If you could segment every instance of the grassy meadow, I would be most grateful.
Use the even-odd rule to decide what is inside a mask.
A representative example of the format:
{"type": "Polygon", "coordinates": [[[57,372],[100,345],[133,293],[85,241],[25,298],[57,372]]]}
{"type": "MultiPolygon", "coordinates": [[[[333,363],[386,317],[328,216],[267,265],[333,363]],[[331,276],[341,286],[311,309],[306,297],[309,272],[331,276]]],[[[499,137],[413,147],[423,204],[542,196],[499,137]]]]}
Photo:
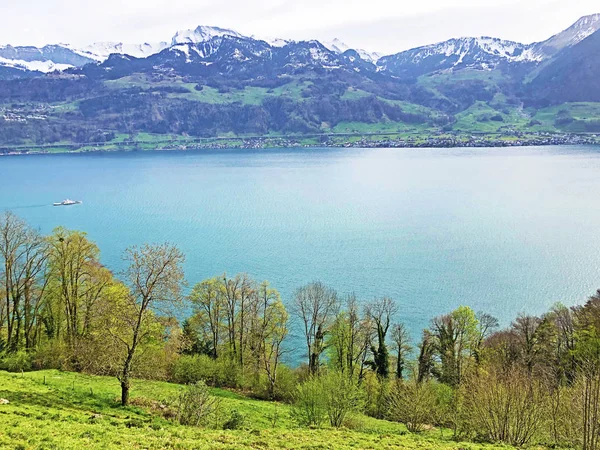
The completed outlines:
{"type": "Polygon", "coordinates": [[[453,442],[450,431],[431,430],[422,434],[409,434],[403,425],[359,415],[351,417],[343,429],[328,428],[314,429],[298,427],[290,416],[291,408],[288,404],[255,400],[235,392],[212,388],[212,394],[221,399],[220,416],[224,421],[235,409],[245,418],[242,427],[236,430],[222,430],[222,422],[203,428],[180,425],[164,416],[161,407],[178,394],[182,386],[164,382],[135,380],[132,392],[132,406],[122,408],[118,401],[119,385],[116,379],[111,377],[91,376],[53,370],[17,374],[0,371],[0,397],[11,402],[0,406],[0,449],[156,449],[163,448],[186,449],[268,449],[272,448],[301,449],[495,449],[512,447],[453,442]]]}

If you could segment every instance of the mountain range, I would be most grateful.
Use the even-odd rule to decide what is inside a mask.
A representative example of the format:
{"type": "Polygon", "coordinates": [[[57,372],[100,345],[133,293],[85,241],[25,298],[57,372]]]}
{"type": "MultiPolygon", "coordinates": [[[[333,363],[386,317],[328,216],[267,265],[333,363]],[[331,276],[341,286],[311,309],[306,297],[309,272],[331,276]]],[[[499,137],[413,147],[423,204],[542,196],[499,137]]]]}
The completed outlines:
{"type": "Polygon", "coordinates": [[[290,133],[451,132],[581,132],[600,131],[600,115],[594,103],[600,101],[600,14],[583,17],[567,29],[542,42],[526,44],[489,37],[461,37],[388,55],[351,48],[337,39],[330,42],[285,40],[246,36],[229,29],[207,26],[176,32],[170,41],[139,44],[99,43],[80,48],[66,43],[40,47],[0,46],[0,125],[0,143],[19,145],[28,143],[87,142],[145,133],[185,136],[234,136],[290,133]]]}
{"type": "MultiPolygon", "coordinates": [[[[392,71],[396,74],[428,73],[429,71],[449,68],[474,67],[484,69],[495,66],[502,62],[526,62],[539,63],[551,57],[564,48],[574,46],[600,29],[600,13],[583,17],[566,30],[542,42],[526,44],[489,37],[475,37],[458,38],[385,56],[377,52],[371,52],[361,49],[353,49],[338,39],[320,43],[333,53],[340,55],[349,50],[356,51],[361,59],[375,64],[380,71],[392,71]]],[[[25,76],[28,72],[41,72],[48,73],[105,61],[113,54],[127,55],[139,58],[145,58],[177,46],[186,45],[196,46],[220,38],[232,38],[265,42],[270,46],[276,48],[297,44],[296,41],[281,39],[264,39],[254,36],[245,36],[233,30],[210,26],[200,26],[195,29],[178,31],[169,42],[155,42],[139,44],[127,44],[115,42],[99,42],[83,47],[78,47],[68,44],[47,45],[41,48],[29,46],[0,46],[0,67],[6,67],[23,71],[25,76]]]]}

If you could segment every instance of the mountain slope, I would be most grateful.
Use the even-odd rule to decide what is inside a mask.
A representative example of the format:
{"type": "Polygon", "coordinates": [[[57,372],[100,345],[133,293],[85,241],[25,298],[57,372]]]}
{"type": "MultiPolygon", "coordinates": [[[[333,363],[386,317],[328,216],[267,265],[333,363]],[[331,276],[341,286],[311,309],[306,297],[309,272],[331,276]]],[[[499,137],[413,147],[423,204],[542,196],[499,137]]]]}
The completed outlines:
{"type": "Polygon", "coordinates": [[[453,39],[440,43],[417,48],[389,56],[384,56],[377,61],[377,65],[381,71],[387,71],[397,76],[414,77],[437,71],[448,70],[472,69],[485,70],[493,69],[505,63],[536,63],[542,59],[535,55],[529,46],[515,42],[488,37],[466,38],[453,39]]]}
{"type": "MultiPolygon", "coordinates": [[[[140,59],[150,57],[169,49],[182,52],[186,51],[187,46],[194,51],[198,50],[204,58],[212,52],[209,47],[217,45],[225,38],[234,38],[241,41],[252,42],[257,46],[266,45],[273,48],[279,48],[300,44],[295,41],[276,38],[272,39],[264,39],[255,36],[249,37],[230,29],[211,26],[199,26],[194,29],[179,31],[168,41],[139,44],[127,44],[120,42],[98,42],[84,47],[80,47],[69,44],[49,45],[42,48],[30,47],[24,47],[0,46],[0,67],[18,67],[21,72],[33,71],[50,72],[56,70],[64,70],[70,67],[82,67],[87,64],[94,63],[103,63],[112,55],[125,55],[140,59]],[[24,63],[37,63],[31,65],[24,63]]],[[[324,46],[335,54],[340,55],[352,49],[338,40],[324,46]]],[[[370,63],[374,63],[381,55],[361,50],[356,50],[358,57],[370,63]]]]}
{"type": "Polygon", "coordinates": [[[413,77],[439,71],[469,69],[486,70],[502,67],[514,69],[521,72],[524,64],[531,68],[540,63],[551,58],[563,49],[576,45],[600,29],[600,13],[583,17],[567,29],[542,42],[530,44],[526,44],[489,37],[469,37],[454,39],[401,52],[397,54],[383,57],[378,60],[377,64],[380,70],[388,71],[398,76],[413,77]]]}
{"type": "Polygon", "coordinates": [[[49,45],[39,48],[30,46],[22,47],[0,46],[0,66],[16,68],[24,73],[28,71],[48,73],[57,70],[62,71],[71,67],[82,66],[94,61],[64,46],[58,45],[49,45]]]}
{"type": "Polygon", "coordinates": [[[551,62],[542,68],[538,74],[527,86],[527,90],[534,103],[541,105],[583,101],[590,102],[600,102],[600,52],[600,32],[599,30],[576,45],[567,47],[555,55],[551,62]]]}
{"type": "Polygon", "coordinates": [[[94,62],[103,62],[112,54],[124,54],[140,58],[148,57],[169,47],[168,43],[164,42],[137,44],[126,44],[114,42],[99,42],[81,48],[63,44],[68,48],[75,53],[87,59],[83,64],[74,64],[75,66],[80,67],[86,64],[94,62]]]}
{"type": "MultiPolygon", "coordinates": [[[[41,49],[4,47],[0,60],[0,104],[0,145],[54,145],[58,142],[102,144],[140,133],[196,139],[203,138],[320,134],[423,133],[428,137],[447,133],[510,136],[520,143],[524,134],[537,138],[544,133],[579,132],[600,129],[600,105],[562,103],[600,101],[599,72],[600,31],[581,39],[600,24],[591,16],[541,44],[526,44],[486,37],[455,39],[380,58],[349,48],[337,39],[325,45],[316,40],[302,41],[249,37],[225,28],[203,26],[177,33],[170,41],[133,47],[121,44],[97,44],[84,50],[68,46],[48,46],[41,49]],[[543,52],[549,48],[563,47],[551,56],[543,52]],[[50,58],[63,61],[59,67],[50,58]]],[[[553,143],[545,138],[536,142],[553,143]]]]}
{"type": "Polygon", "coordinates": [[[570,27],[563,31],[540,43],[532,44],[533,53],[542,59],[546,59],[552,57],[562,49],[576,45],[599,30],[600,30],[600,14],[593,14],[581,18],[570,27]]]}

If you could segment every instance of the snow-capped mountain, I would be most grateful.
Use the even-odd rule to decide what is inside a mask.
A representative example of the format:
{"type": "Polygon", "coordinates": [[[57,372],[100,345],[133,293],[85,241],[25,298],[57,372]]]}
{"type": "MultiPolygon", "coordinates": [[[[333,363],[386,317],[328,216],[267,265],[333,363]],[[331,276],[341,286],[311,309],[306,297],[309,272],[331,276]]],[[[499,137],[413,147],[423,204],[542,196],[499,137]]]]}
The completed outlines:
{"type": "Polygon", "coordinates": [[[388,71],[398,76],[416,76],[441,70],[469,68],[484,70],[492,69],[504,63],[533,62],[538,62],[544,59],[529,46],[511,41],[488,37],[473,38],[469,37],[451,40],[410,50],[395,55],[379,58],[377,65],[381,71],[388,71]]]}
{"type": "Polygon", "coordinates": [[[345,65],[347,69],[355,71],[376,70],[396,76],[411,78],[438,71],[465,69],[490,70],[496,68],[518,68],[534,66],[554,56],[561,50],[576,45],[600,29],[600,13],[581,18],[569,28],[543,42],[526,44],[489,37],[465,37],[416,48],[388,56],[352,48],[337,38],[332,41],[300,41],[244,35],[234,30],[212,26],[200,26],[194,29],[178,31],[170,40],[140,44],[128,44],[117,42],[102,42],[80,47],[68,44],[50,45],[41,48],[0,46],[0,67],[9,68],[11,75],[27,72],[36,74],[81,67],[91,63],[101,64],[107,61],[111,55],[126,55],[141,59],[147,59],[166,52],[170,54],[163,57],[165,61],[171,58],[178,62],[182,59],[187,65],[195,62],[205,65],[215,64],[219,60],[223,65],[244,63],[252,67],[264,66],[269,61],[283,62],[290,67],[306,67],[316,64],[328,69],[345,65]]]}
{"type": "Polygon", "coordinates": [[[58,64],[51,61],[28,61],[13,59],[8,59],[0,57],[0,66],[13,68],[18,70],[36,72],[48,73],[56,71],[62,71],[74,67],[74,66],[67,64],[58,64]]]}
{"type": "Polygon", "coordinates": [[[93,61],[63,46],[57,45],[50,45],[39,48],[28,46],[15,47],[8,45],[6,46],[0,46],[0,66],[7,67],[11,67],[23,71],[41,72],[46,73],[78,66],[82,66],[93,61]]]}
{"type": "Polygon", "coordinates": [[[574,46],[600,29],[600,13],[581,18],[571,27],[543,42],[530,44],[526,44],[489,37],[468,37],[450,40],[409,50],[393,55],[380,58],[377,63],[380,71],[388,71],[398,76],[417,76],[441,70],[456,70],[466,68],[473,68],[481,70],[489,70],[506,64],[517,63],[529,63],[536,64],[551,57],[564,48],[574,46]]]}
{"type": "Polygon", "coordinates": [[[336,38],[331,41],[324,41],[323,45],[330,50],[338,54],[342,54],[349,50],[355,50],[362,59],[372,63],[376,63],[379,58],[381,58],[382,54],[375,52],[370,52],[363,49],[355,49],[349,46],[340,40],[336,38]]]}
{"type": "Polygon", "coordinates": [[[193,30],[186,30],[178,31],[173,37],[171,41],[171,47],[180,44],[196,44],[209,41],[216,37],[230,36],[237,37],[245,37],[234,30],[211,26],[199,26],[193,30]]]}
{"type": "Polygon", "coordinates": [[[99,42],[81,48],[65,44],[59,44],[78,54],[85,57],[98,62],[103,62],[112,54],[124,54],[140,58],[144,58],[161,51],[169,47],[168,43],[164,42],[137,44],[126,44],[118,42],[99,42]]]}
{"type": "Polygon", "coordinates": [[[599,30],[600,30],[600,14],[593,14],[581,18],[570,27],[547,40],[539,43],[532,44],[533,51],[542,58],[547,58],[552,56],[561,50],[567,47],[571,47],[579,43],[599,30]]]}

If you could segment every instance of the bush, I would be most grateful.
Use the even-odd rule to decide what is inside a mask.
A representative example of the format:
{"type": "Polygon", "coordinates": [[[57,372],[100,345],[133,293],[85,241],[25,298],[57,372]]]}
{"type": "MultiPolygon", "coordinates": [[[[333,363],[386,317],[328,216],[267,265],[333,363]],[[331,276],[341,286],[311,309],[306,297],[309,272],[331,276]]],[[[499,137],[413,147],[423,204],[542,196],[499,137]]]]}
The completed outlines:
{"type": "Polygon", "coordinates": [[[198,426],[207,424],[210,419],[218,410],[220,406],[220,400],[211,395],[208,388],[204,382],[200,381],[190,385],[182,391],[175,402],[176,414],[176,418],[179,423],[183,425],[187,425],[198,426]]]}
{"type": "Polygon", "coordinates": [[[277,370],[277,379],[272,396],[270,390],[270,383],[265,373],[250,375],[245,378],[253,380],[244,387],[251,390],[251,391],[256,398],[273,401],[282,401],[288,403],[293,403],[299,378],[295,371],[284,365],[280,365],[277,370]]]}
{"type": "Polygon", "coordinates": [[[238,387],[239,383],[239,370],[236,365],[225,358],[214,359],[206,355],[183,355],[173,364],[172,368],[171,379],[177,383],[186,384],[195,383],[199,381],[205,381],[209,386],[220,387],[238,387]]]}
{"type": "Polygon", "coordinates": [[[276,400],[291,403],[294,398],[294,394],[298,380],[297,373],[286,366],[282,365],[278,367],[277,376],[277,381],[274,392],[273,400],[276,400]]]}
{"type": "Polygon", "coordinates": [[[394,386],[389,395],[389,411],[390,419],[405,424],[408,430],[413,433],[422,432],[426,426],[435,423],[439,413],[438,389],[436,383],[428,381],[419,383],[416,380],[412,379],[404,382],[399,382],[394,386]]]}
{"type": "Polygon", "coordinates": [[[385,417],[388,409],[388,397],[390,389],[390,384],[388,380],[382,379],[372,372],[368,372],[363,381],[364,392],[366,396],[365,403],[365,412],[370,416],[381,419],[385,417]]]}
{"type": "Polygon", "coordinates": [[[320,379],[316,377],[312,377],[297,387],[294,403],[294,408],[292,411],[292,415],[299,424],[305,426],[313,426],[317,427],[321,426],[327,416],[327,412],[323,387],[320,379]]]}
{"type": "Polygon", "coordinates": [[[3,353],[0,357],[0,369],[5,370],[11,372],[30,371],[32,368],[32,363],[31,356],[24,351],[19,351],[14,353],[3,353]]]}
{"type": "Polygon", "coordinates": [[[69,358],[66,344],[52,340],[41,344],[32,356],[33,363],[33,367],[38,370],[47,369],[54,369],[63,370],[68,368],[68,360],[69,358]]]}
{"type": "Polygon", "coordinates": [[[502,369],[494,370],[471,377],[464,383],[464,410],[465,418],[463,423],[464,431],[482,440],[493,442],[500,442],[516,446],[523,446],[531,442],[541,429],[548,417],[548,392],[541,382],[526,372],[514,368],[507,371],[502,369]]]}
{"type": "Polygon", "coordinates": [[[245,420],[245,416],[240,413],[239,411],[234,409],[231,412],[230,418],[223,424],[223,429],[228,430],[234,430],[243,427],[245,420]]]}
{"type": "Polygon", "coordinates": [[[320,426],[327,418],[332,427],[341,427],[348,414],[359,409],[362,404],[362,397],[361,392],[353,380],[338,372],[332,372],[321,377],[312,377],[305,382],[298,386],[295,398],[295,406],[293,413],[299,424],[309,426],[320,426]]]}
{"type": "Polygon", "coordinates": [[[354,381],[347,376],[339,372],[332,372],[321,379],[323,393],[325,401],[325,408],[329,419],[330,425],[337,428],[341,427],[347,415],[351,412],[358,410],[362,404],[361,393],[354,381]]]}

